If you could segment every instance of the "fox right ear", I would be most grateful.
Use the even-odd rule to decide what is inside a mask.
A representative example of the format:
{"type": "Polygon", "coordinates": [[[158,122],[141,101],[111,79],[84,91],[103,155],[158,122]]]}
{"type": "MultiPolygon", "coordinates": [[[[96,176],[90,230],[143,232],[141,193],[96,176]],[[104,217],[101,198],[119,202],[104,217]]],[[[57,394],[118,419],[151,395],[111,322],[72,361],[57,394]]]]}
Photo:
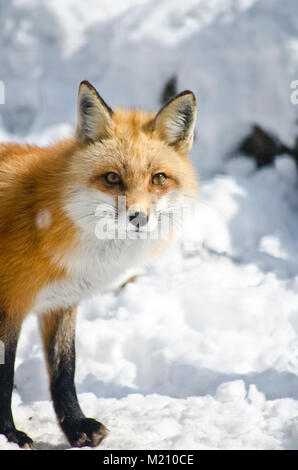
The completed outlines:
{"type": "Polygon", "coordinates": [[[188,153],[191,148],[193,142],[194,130],[196,119],[196,101],[195,96],[191,91],[186,90],[173,98],[165,104],[157,114],[154,120],[150,124],[151,129],[157,131],[159,135],[168,145],[173,146],[182,153],[188,153]]]}
{"type": "Polygon", "coordinates": [[[112,119],[113,111],[104,101],[93,86],[87,81],[82,81],[79,88],[78,99],[78,117],[77,136],[80,141],[95,141],[100,140],[110,135],[113,123],[112,119]]]}

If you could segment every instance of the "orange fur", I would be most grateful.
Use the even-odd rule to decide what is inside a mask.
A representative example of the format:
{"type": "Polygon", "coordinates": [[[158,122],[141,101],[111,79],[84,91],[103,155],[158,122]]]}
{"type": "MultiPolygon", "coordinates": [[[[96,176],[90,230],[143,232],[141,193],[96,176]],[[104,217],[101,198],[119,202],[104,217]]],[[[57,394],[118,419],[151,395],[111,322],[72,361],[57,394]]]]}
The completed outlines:
{"type": "Polygon", "coordinates": [[[8,315],[23,316],[30,310],[34,297],[39,289],[47,283],[61,278],[65,275],[61,269],[51,262],[51,254],[59,250],[65,250],[73,238],[75,231],[73,224],[65,215],[62,209],[63,187],[63,173],[75,148],[76,143],[72,139],[46,149],[31,146],[9,145],[0,145],[0,303],[2,310],[6,311],[8,315]],[[44,232],[38,229],[35,222],[38,211],[47,208],[53,215],[53,221],[48,230],[44,232]]]}

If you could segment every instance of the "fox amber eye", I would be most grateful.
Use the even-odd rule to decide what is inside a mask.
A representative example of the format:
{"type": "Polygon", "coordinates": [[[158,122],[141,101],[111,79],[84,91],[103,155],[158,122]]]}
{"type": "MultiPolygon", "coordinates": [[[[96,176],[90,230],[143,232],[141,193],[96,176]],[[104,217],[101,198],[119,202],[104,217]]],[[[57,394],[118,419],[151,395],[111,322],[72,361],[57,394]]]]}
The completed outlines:
{"type": "Polygon", "coordinates": [[[121,178],[120,177],[117,173],[113,172],[109,172],[104,175],[105,181],[109,184],[113,185],[118,184],[121,182],[121,178]]]}
{"type": "Polygon", "coordinates": [[[165,185],[167,181],[167,177],[165,173],[158,173],[154,175],[153,175],[152,179],[152,183],[153,185],[157,185],[161,186],[165,185]]]}

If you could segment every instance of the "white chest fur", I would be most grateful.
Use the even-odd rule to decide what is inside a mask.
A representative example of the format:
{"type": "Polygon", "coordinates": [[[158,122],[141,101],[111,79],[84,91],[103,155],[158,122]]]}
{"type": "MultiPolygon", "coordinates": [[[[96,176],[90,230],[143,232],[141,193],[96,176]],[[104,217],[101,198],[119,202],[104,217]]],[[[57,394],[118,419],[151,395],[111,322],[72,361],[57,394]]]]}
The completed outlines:
{"type": "Polygon", "coordinates": [[[59,263],[67,269],[68,277],[64,280],[50,284],[40,291],[36,298],[33,311],[39,314],[43,314],[50,310],[67,307],[78,303],[83,299],[104,291],[114,288],[119,285],[128,278],[133,269],[145,263],[150,259],[150,255],[154,246],[158,242],[150,240],[98,240],[93,236],[86,235],[80,244],[78,249],[68,257],[59,259],[59,263]]]}

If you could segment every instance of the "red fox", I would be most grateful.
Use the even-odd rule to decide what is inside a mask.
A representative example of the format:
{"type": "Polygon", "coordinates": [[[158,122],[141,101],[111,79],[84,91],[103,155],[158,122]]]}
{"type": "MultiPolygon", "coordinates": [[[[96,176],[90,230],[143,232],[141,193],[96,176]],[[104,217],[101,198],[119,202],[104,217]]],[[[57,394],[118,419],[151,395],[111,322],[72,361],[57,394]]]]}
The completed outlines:
{"type": "Polygon", "coordinates": [[[192,91],[184,91],[165,104],[157,114],[138,110],[111,109],[88,81],[80,83],[78,98],[78,122],[76,132],[72,137],[46,148],[28,145],[0,144],[0,339],[5,351],[3,364],[0,363],[0,433],[23,448],[34,448],[32,439],[15,427],[11,408],[16,348],[23,320],[31,312],[35,312],[38,316],[49,377],[50,391],[58,421],[72,447],[97,446],[107,433],[105,426],[95,419],[85,417],[78,402],[74,381],[75,365],[75,326],[77,305],[83,299],[117,285],[129,269],[142,263],[150,262],[171,239],[175,224],[171,228],[168,239],[162,239],[159,229],[167,220],[175,221],[176,211],[184,205],[184,198],[195,200],[198,186],[196,174],[188,157],[192,144],[196,117],[196,100],[192,91]],[[123,227],[122,235],[110,237],[111,229],[123,227]],[[151,221],[155,221],[149,237],[144,235],[151,221]]]}

